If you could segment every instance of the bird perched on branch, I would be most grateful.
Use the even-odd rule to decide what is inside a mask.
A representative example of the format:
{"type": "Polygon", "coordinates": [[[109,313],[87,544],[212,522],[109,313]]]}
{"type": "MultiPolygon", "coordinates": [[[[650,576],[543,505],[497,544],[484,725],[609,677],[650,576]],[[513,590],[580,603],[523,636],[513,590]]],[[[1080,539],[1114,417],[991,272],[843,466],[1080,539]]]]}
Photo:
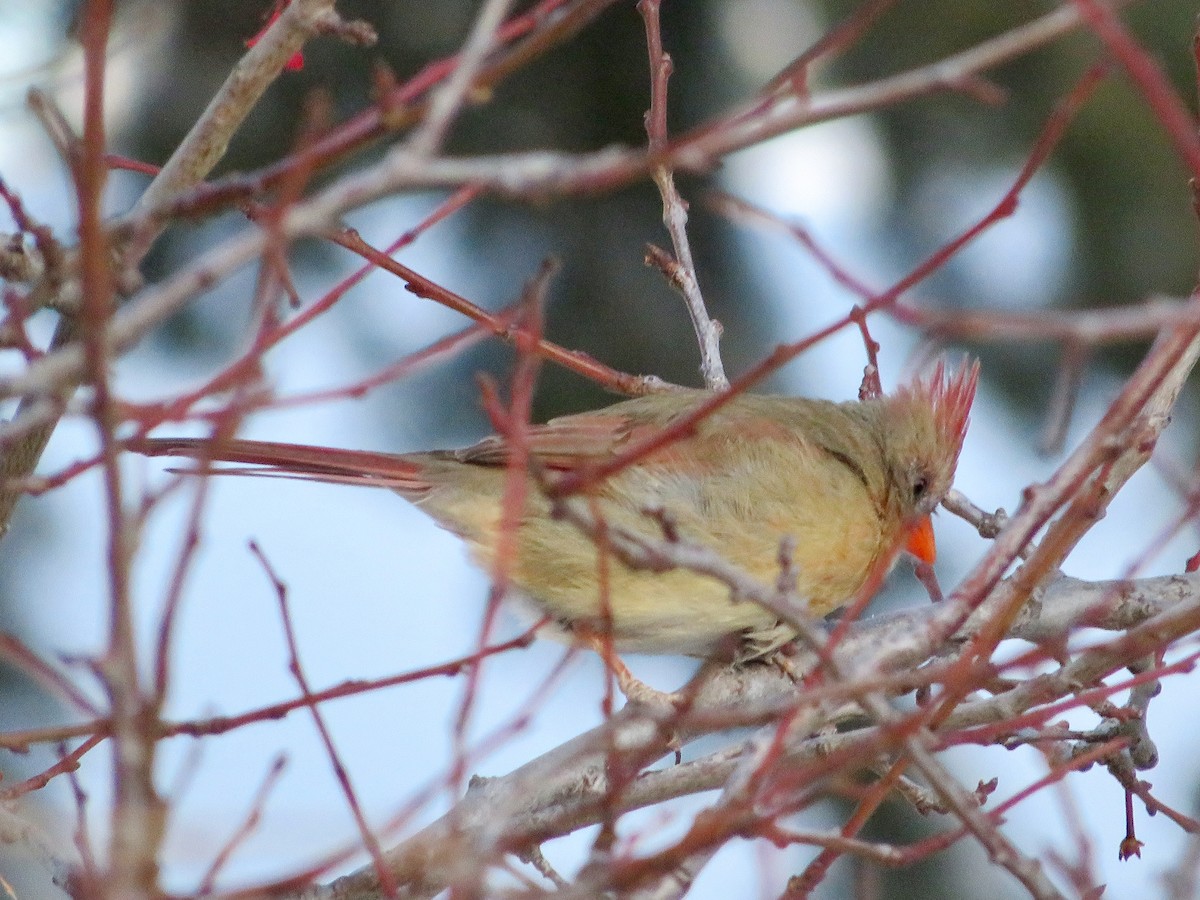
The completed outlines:
{"type": "Polygon", "coordinates": [[[794,629],[755,602],[734,602],[729,585],[710,575],[664,563],[653,571],[624,564],[605,543],[604,532],[628,534],[652,543],[675,540],[704,546],[769,586],[781,579],[781,540],[791,544],[789,575],[812,615],[824,615],[852,601],[868,579],[885,573],[903,549],[931,564],[935,551],[930,514],[951,486],[977,383],[977,362],[950,374],[939,364],[932,374],[884,397],[841,403],[793,397],[738,394],[715,406],[713,393],[687,389],[642,397],[518,430],[508,438],[493,436],[462,450],[389,454],[241,440],[148,439],[131,447],[139,452],[242,464],[240,471],[391,488],[468,543],[477,561],[503,577],[566,631],[587,639],[609,634],[616,649],[709,656],[734,639],[739,660],[765,655],[794,637],[794,629]],[[590,534],[562,516],[554,498],[571,492],[600,526],[590,534]],[[506,520],[504,496],[513,476],[525,482],[506,520]],[[501,539],[502,521],[516,523],[507,542],[501,539]],[[513,456],[527,462],[510,477],[513,456]],[[496,556],[505,542],[511,548],[502,562],[496,556]]]}

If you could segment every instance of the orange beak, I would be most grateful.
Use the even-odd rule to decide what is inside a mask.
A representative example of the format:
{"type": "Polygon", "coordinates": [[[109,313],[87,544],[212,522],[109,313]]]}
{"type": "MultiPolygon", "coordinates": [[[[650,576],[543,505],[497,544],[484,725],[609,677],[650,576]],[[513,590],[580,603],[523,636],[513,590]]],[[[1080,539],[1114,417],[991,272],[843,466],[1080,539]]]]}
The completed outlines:
{"type": "Polygon", "coordinates": [[[936,559],[936,547],[931,518],[929,515],[925,515],[906,530],[905,549],[919,560],[927,564],[933,564],[936,559]]]}

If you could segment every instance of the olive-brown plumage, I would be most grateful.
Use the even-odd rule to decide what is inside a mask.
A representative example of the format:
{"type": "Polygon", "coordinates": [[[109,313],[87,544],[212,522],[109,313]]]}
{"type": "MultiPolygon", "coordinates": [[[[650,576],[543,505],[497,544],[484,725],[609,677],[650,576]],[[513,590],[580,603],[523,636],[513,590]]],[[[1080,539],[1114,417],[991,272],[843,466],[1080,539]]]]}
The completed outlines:
{"type": "MultiPolygon", "coordinates": [[[[888,397],[843,403],[777,396],[740,394],[699,421],[689,432],[587,489],[596,510],[609,524],[661,539],[664,513],[681,537],[711,548],[767,584],[778,581],[780,540],[790,536],[797,591],[820,616],[851,601],[873,570],[889,566],[906,541],[913,552],[933,561],[928,516],[950,488],[976,386],[977,364],[948,377],[941,369],[888,397]]],[[[682,569],[654,572],[628,568],[610,556],[602,562],[594,541],[569,522],[551,515],[551,501],[531,482],[520,519],[508,575],[511,584],[564,627],[605,631],[604,611],[608,609],[617,648],[706,656],[732,634],[744,642],[743,658],[771,650],[793,636],[771,613],[751,603],[732,603],[729,588],[713,578],[682,569]]],[[[495,436],[466,449],[394,455],[249,441],[149,440],[134,448],[142,452],[232,462],[324,480],[391,487],[468,543],[481,565],[493,565],[510,449],[495,436]]],[[[563,417],[528,430],[528,450],[538,469],[552,475],[611,460],[712,398],[707,392],[686,390],[631,399],[594,412],[563,417]]]]}

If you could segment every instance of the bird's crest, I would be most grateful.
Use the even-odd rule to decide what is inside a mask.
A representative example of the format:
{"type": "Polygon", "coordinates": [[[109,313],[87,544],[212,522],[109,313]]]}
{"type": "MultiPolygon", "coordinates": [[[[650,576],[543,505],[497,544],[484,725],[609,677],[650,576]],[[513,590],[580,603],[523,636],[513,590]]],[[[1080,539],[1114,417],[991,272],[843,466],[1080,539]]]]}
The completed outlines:
{"type": "Polygon", "coordinates": [[[967,429],[970,411],[976,391],[980,367],[978,360],[972,360],[963,364],[956,372],[948,373],[943,362],[939,361],[928,379],[916,379],[911,385],[900,388],[899,395],[922,401],[934,410],[934,422],[939,438],[943,445],[954,449],[955,457],[961,448],[967,429]]]}

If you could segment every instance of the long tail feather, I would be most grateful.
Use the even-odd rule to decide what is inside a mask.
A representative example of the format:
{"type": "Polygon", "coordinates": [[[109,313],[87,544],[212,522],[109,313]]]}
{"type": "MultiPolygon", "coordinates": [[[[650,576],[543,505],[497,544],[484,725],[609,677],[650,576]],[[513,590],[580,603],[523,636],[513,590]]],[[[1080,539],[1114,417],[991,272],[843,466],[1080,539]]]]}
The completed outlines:
{"type": "Polygon", "coordinates": [[[130,444],[129,449],[150,456],[175,456],[196,460],[204,467],[211,463],[241,463],[241,468],[214,467],[207,470],[216,474],[261,475],[297,478],[325,482],[391,488],[407,495],[416,495],[428,490],[431,484],[423,477],[420,465],[410,458],[387,453],[236,439],[214,441],[201,438],[147,438],[130,444]]]}

